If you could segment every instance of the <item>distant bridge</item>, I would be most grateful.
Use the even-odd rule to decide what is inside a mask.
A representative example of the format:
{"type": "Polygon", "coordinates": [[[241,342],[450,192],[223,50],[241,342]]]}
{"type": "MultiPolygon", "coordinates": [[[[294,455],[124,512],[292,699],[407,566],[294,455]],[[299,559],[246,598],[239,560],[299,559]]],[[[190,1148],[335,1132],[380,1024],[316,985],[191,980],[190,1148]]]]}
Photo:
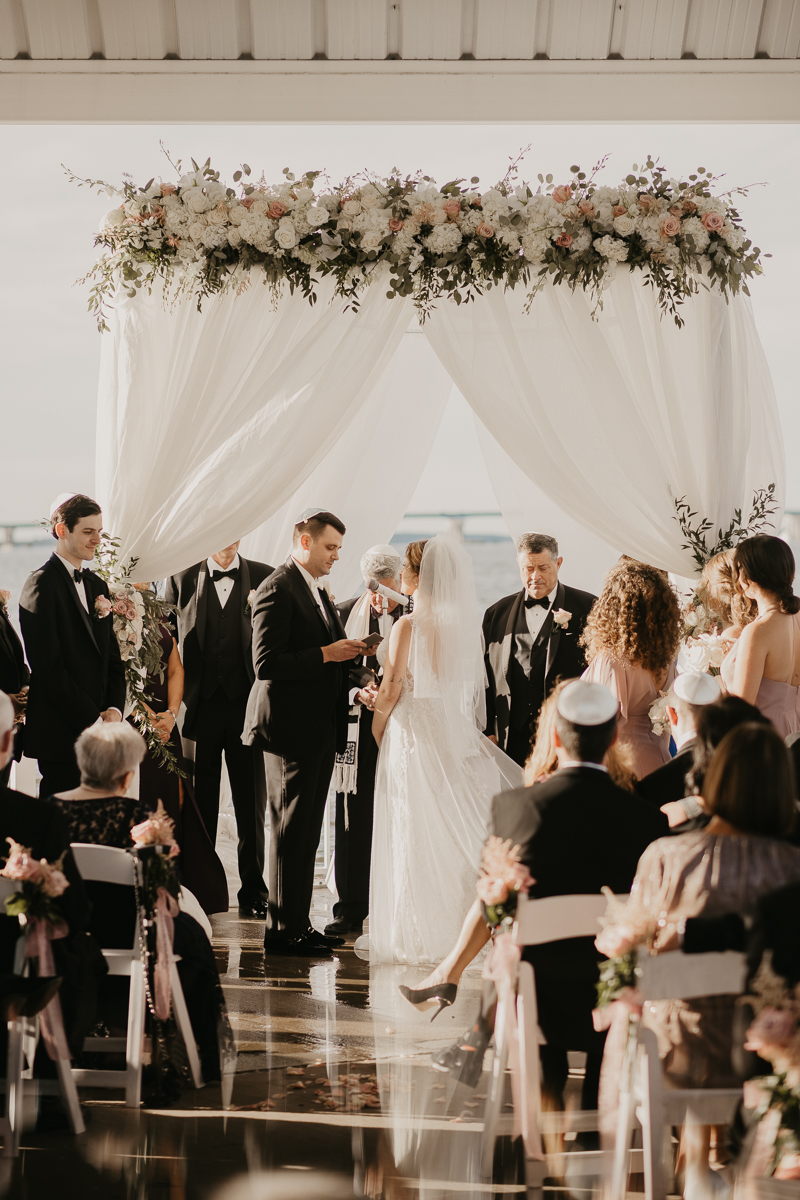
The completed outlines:
{"type": "Polygon", "coordinates": [[[502,514],[496,511],[442,512],[410,512],[405,514],[403,520],[408,523],[418,519],[423,520],[435,519],[446,521],[446,527],[445,531],[458,540],[464,542],[464,525],[467,520],[475,518],[493,518],[502,519],[502,514]]]}
{"type": "Polygon", "coordinates": [[[39,522],[25,522],[23,523],[0,523],[0,551],[9,551],[17,547],[30,546],[47,540],[51,534],[39,522]]]}

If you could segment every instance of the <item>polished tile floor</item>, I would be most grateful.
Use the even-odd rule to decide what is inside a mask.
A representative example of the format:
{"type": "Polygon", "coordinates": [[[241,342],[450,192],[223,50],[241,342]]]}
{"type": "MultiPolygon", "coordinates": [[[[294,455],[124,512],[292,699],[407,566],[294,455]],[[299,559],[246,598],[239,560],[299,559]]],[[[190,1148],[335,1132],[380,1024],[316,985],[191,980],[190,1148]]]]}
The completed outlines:
{"type": "MultiPolygon", "coordinates": [[[[479,974],[465,977],[455,1005],[432,1022],[401,999],[397,984],[418,980],[424,971],[394,966],[371,967],[348,946],[327,962],[264,957],[261,922],[240,920],[236,911],[213,918],[214,948],[239,1052],[234,1073],[199,1091],[187,1090],[172,1109],[125,1110],[120,1092],[84,1091],[89,1120],[85,1135],[25,1133],[19,1160],[0,1160],[0,1196],[30,1200],[101,1197],[105,1200],[248,1200],[350,1196],[443,1200],[525,1193],[520,1165],[509,1141],[500,1144],[493,1185],[477,1184],[482,1112],[488,1074],[473,1092],[430,1068],[430,1053],[449,1044],[472,1021],[479,989],[479,974]]],[[[319,929],[329,917],[330,893],[318,888],[312,918],[319,929]]]]}

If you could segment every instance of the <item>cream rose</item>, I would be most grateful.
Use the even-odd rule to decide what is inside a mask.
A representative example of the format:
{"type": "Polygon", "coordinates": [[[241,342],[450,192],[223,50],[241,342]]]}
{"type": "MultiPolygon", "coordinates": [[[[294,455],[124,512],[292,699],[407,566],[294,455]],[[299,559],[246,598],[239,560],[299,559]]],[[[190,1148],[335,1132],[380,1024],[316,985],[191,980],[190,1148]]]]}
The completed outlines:
{"type": "Polygon", "coordinates": [[[360,201],[354,199],[350,199],[343,202],[341,211],[344,215],[350,217],[358,215],[361,211],[361,205],[360,201]]]}
{"type": "Polygon", "coordinates": [[[306,210],[305,219],[311,228],[316,228],[328,221],[330,214],[326,208],[313,205],[306,210]]]}
{"type": "Polygon", "coordinates": [[[228,216],[228,219],[231,224],[238,227],[246,217],[248,209],[242,205],[237,205],[230,209],[228,216]]]}
{"type": "Polygon", "coordinates": [[[270,204],[262,198],[257,198],[259,199],[252,200],[249,206],[251,212],[263,216],[269,215],[270,211],[270,204]]]}
{"type": "Polygon", "coordinates": [[[366,251],[376,251],[380,249],[382,245],[382,237],[377,233],[373,232],[369,232],[363,235],[360,244],[362,249],[366,251]]]}
{"type": "Polygon", "coordinates": [[[298,239],[297,232],[292,223],[279,226],[275,234],[275,239],[279,246],[284,249],[290,249],[297,245],[298,239]]]}
{"type": "Polygon", "coordinates": [[[616,216],[613,222],[614,229],[621,237],[626,237],[633,233],[635,226],[635,220],[626,214],[623,209],[623,214],[616,216]]]}
{"type": "Polygon", "coordinates": [[[592,201],[588,199],[583,199],[578,204],[578,209],[581,214],[587,217],[591,216],[595,212],[595,207],[592,201]]]}

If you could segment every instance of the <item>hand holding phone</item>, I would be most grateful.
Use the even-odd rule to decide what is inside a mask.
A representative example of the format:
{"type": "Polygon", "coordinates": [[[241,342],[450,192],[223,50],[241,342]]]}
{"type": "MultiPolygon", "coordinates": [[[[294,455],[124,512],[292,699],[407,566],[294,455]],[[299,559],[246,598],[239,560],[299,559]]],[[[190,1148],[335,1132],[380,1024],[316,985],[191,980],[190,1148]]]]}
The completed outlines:
{"type": "Polygon", "coordinates": [[[367,636],[362,639],[362,643],[370,649],[377,647],[384,639],[381,634],[375,633],[367,636]]]}

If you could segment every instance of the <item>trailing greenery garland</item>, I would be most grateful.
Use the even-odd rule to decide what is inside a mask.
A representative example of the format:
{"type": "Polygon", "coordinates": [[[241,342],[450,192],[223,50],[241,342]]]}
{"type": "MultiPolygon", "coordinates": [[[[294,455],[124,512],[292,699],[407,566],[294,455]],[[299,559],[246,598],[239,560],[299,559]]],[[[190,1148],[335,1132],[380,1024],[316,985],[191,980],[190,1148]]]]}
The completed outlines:
{"type": "Polygon", "coordinates": [[[70,181],[102,190],[121,201],[106,216],[95,241],[104,251],[84,281],[94,280],[88,304],[103,331],[118,287],[132,296],[162,280],[171,299],[193,294],[199,308],[206,297],[247,287],[258,277],[278,294],[284,284],[315,302],[319,277],[333,276],[336,292],[357,309],[359,294],[373,279],[388,280],[388,297],[413,297],[422,321],[438,299],[448,297],[460,305],[493,286],[528,288],[530,301],[548,282],[586,290],[593,296],[595,313],[620,261],[641,272],[656,292],[661,310],[681,325],[680,304],[702,286],[717,288],[726,296],[748,291],[747,278],[761,273],[761,252],[747,237],[732,199],[745,188],[714,196],[710,188],[718,179],[703,167],[684,179],[670,178],[652,157],[613,187],[596,182],[606,157],[588,174],[574,165],[569,180],[556,186],[551,175],[538,174],[538,188],[517,180],[520,154],[497,185],[480,192],[478,178],[453,180],[440,187],[427,175],[403,176],[395,168],[387,179],[366,174],[349,177],[337,187],[326,183],[316,170],[296,177],[286,168],[280,183],[255,182],[247,163],[234,173],[232,187],[221,182],[210,161],[184,174],[180,160],[173,164],[177,182],[149,181],[141,188],[126,177],[121,187],[68,173],[70,181]]]}

